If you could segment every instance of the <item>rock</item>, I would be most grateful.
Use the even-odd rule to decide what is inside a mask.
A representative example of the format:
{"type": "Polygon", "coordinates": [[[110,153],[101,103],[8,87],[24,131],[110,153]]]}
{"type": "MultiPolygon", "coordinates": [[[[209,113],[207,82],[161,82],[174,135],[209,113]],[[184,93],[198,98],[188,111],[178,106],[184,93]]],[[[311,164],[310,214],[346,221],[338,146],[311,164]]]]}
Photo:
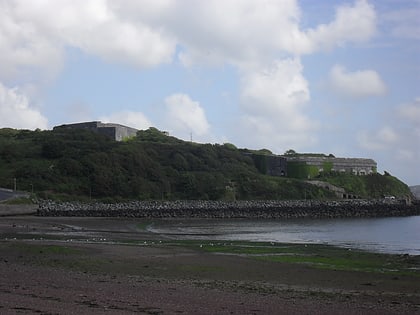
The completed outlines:
{"type": "Polygon", "coordinates": [[[115,204],[68,202],[56,202],[49,200],[39,201],[39,207],[37,212],[38,216],[75,216],[98,217],[136,217],[159,218],[256,218],[277,219],[300,218],[328,218],[406,216],[420,214],[420,205],[407,205],[404,201],[364,200],[334,200],[330,201],[308,200],[293,200],[285,201],[281,200],[247,201],[213,201],[191,200],[165,201],[135,201],[115,204]]]}

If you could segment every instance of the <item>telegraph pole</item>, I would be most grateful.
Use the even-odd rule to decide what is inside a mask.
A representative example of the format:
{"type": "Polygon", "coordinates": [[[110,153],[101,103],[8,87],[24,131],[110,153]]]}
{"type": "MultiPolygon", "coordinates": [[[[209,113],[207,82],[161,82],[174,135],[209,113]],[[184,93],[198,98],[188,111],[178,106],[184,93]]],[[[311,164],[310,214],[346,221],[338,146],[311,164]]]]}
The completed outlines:
{"type": "Polygon", "coordinates": [[[16,191],[17,189],[17,181],[15,177],[13,180],[13,190],[16,191]]]}

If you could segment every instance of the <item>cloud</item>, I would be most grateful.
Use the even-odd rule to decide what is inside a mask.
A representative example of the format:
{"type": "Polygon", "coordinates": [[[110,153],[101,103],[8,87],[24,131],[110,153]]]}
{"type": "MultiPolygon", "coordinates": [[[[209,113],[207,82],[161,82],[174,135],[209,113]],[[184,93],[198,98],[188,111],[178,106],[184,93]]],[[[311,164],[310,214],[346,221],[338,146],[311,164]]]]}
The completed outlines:
{"type": "Polygon", "coordinates": [[[376,14],[373,6],[369,4],[366,0],[357,0],[353,6],[348,5],[344,5],[337,8],[334,20],[328,24],[321,24],[314,29],[310,29],[307,34],[313,48],[312,50],[319,50],[330,49],[337,45],[343,45],[346,41],[351,42],[365,42],[374,36],[376,32],[376,14]]]}
{"type": "Polygon", "coordinates": [[[241,118],[243,138],[252,143],[259,143],[274,149],[278,152],[278,148],[284,150],[292,146],[296,148],[314,143],[316,140],[312,133],[316,127],[316,122],[310,120],[305,113],[305,107],[310,98],[308,83],[302,74],[303,68],[298,58],[275,61],[271,67],[258,71],[244,73],[241,83],[241,100],[240,107],[244,113],[241,118]]]}
{"type": "Polygon", "coordinates": [[[1,83],[0,84],[0,126],[13,128],[34,129],[38,128],[43,129],[47,129],[47,119],[37,110],[30,107],[28,99],[24,94],[21,94],[17,88],[8,88],[1,83]]]}
{"type": "Polygon", "coordinates": [[[402,118],[415,125],[419,128],[420,128],[420,97],[415,99],[412,103],[404,104],[400,105],[397,110],[398,115],[402,118]]]}
{"type": "Polygon", "coordinates": [[[380,96],[386,94],[386,86],[377,72],[373,70],[360,70],[352,72],[347,71],[345,68],[339,65],[335,65],[331,70],[329,76],[329,84],[335,93],[346,97],[355,98],[374,96],[380,96]]]}
{"type": "Polygon", "coordinates": [[[419,184],[419,173],[413,170],[418,170],[418,162],[420,159],[420,146],[418,145],[420,137],[420,98],[417,98],[411,102],[399,105],[389,112],[388,121],[384,122],[383,126],[375,130],[361,130],[358,134],[358,142],[360,147],[376,156],[381,156],[383,160],[387,161],[387,165],[398,165],[399,174],[397,175],[406,179],[411,184],[419,184]]]}
{"type": "Polygon", "coordinates": [[[141,130],[147,129],[153,125],[149,120],[144,114],[140,112],[128,111],[122,111],[116,112],[111,114],[107,116],[103,116],[98,119],[105,123],[107,122],[118,123],[124,125],[141,130]]]}
{"type": "MultiPolygon", "coordinates": [[[[4,82],[11,80],[27,81],[36,80],[53,77],[59,70],[61,66],[63,56],[61,46],[49,38],[49,34],[38,29],[36,21],[21,19],[19,15],[18,4],[11,1],[0,1],[0,80],[4,82]]],[[[44,10],[43,16],[50,16],[50,14],[46,15],[44,10]]],[[[29,3],[24,3],[30,5],[29,3]]]]}
{"type": "MultiPolygon", "coordinates": [[[[111,62],[125,64],[141,69],[172,62],[176,53],[184,65],[205,64],[229,64],[235,66],[240,76],[241,88],[240,110],[247,125],[261,121],[275,127],[275,131],[291,135],[300,134],[303,140],[315,126],[305,114],[302,106],[308,103],[310,98],[308,84],[303,74],[300,56],[322,50],[330,49],[347,42],[363,42],[374,36],[376,27],[376,15],[373,7],[363,0],[356,1],[351,5],[338,6],[331,22],[308,29],[301,29],[301,11],[297,0],[232,0],[221,3],[215,0],[205,1],[186,0],[181,2],[172,0],[141,1],[107,0],[75,1],[71,0],[35,1],[0,1],[0,78],[7,82],[18,78],[24,83],[35,82],[41,78],[45,68],[49,78],[60,71],[68,48],[74,48],[111,62]]],[[[209,133],[209,126],[202,108],[199,103],[180,93],[166,99],[169,115],[175,118],[170,124],[176,129],[189,129],[198,134],[209,133]],[[196,113],[189,121],[182,117],[192,111],[196,113]],[[173,103],[182,104],[177,106],[168,105],[173,103]]],[[[267,134],[262,131],[261,137],[265,138],[267,134]]]]}
{"type": "Polygon", "coordinates": [[[367,1],[361,0],[355,2],[353,6],[349,5],[338,6],[333,21],[327,24],[322,24],[312,29],[304,30],[300,29],[301,12],[297,1],[291,0],[276,1],[272,0],[262,0],[257,2],[252,0],[225,1],[222,6],[219,1],[207,1],[205,5],[196,1],[184,1],[177,8],[175,16],[181,17],[180,19],[169,21],[172,29],[179,42],[186,49],[180,55],[180,59],[187,65],[201,62],[220,63],[227,62],[242,67],[255,62],[263,63],[270,62],[282,55],[299,55],[312,53],[316,51],[329,49],[347,42],[364,42],[370,39],[376,33],[376,14],[374,8],[367,1]]]}
{"type": "Polygon", "coordinates": [[[147,23],[144,14],[152,10],[142,10],[153,5],[144,2],[137,12],[137,19],[130,19],[123,15],[117,9],[116,4],[123,6],[124,2],[112,2],[114,6],[104,0],[78,1],[65,0],[49,1],[32,1],[17,0],[13,1],[0,1],[0,10],[0,74],[3,81],[21,77],[23,72],[30,79],[38,79],[48,71],[52,76],[61,69],[65,47],[72,47],[97,56],[108,61],[133,65],[137,67],[148,67],[170,62],[175,51],[176,43],[172,36],[167,34],[164,28],[147,23]]]}
{"type": "Polygon", "coordinates": [[[194,136],[202,137],[209,133],[210,125],[207,120],[204,109],[201,107],[200,103],[192,100],[188,95],[179,93],[178,94],[174,94],[165,98],[166,122],[166,126],[172,130],[169,131],[184,138],[192,132],[194,136]]]}
{"type": "Polygon", "coordinates": [[[399,38],[419,40],[420,38],[420,24],[419,20],[420,12],[420,7],[418,2],[416,3],[414,2],[410,4],[414,6],[408,9],[399,10],[395,10],[388,12],[384,13],[381,17],[386,26],[390,27],[390,33],[394,36],[399,38]]]}
{"type": "Polygon", "coordinates": [[[360,146],[368,150],[387,150],[391,148],[396,146],[395,145],[400,138],[396,131],[392,127],[386,126],[374,132],[363,131],[359,132],[358,139],[360,146]]]}
{"type": "Polygon", "coordinates": [[[310,96],[309,94],[308,83],[302,74],[303,68],[298,58],[275,61],[271,66],[264,69],[253,71],[248,71],[242,75],[241,86],[241,94],[242,106],[247,112],[260,114],[263,113],[270,115],[274,113],[284,113],[294,111],[296,107],[303,104],[309,100],[310,96]]]}
{"type": "Polygon", "coordinates": [[[171,27],[176,34],[180,44],[186,49],[181,55],[181,60],[188,64],[201,62],[220,63],[226,62],[237,65],[254,60],[271,60],[279,51],[292,52],[304,50],[301,46],[307,44],[303,34],[299,29],[300,10],[296,1],[292,0],[277,1],[263,0],[256,2],[252,0],[226,1],[222,4],[218,1],[199,2],[195,1],[184,1],[177,7],[176,14],[180,19],[170,21],[171,27]]]}
{"type": "Polygon", "coordinates": [[[171,62],[177,47],[181,47],[180,57],[185,63],[204,62],[230,63],[239,66],[252,62],[267,63],[283,54],[298,55],[332,47],[347,41],[354,42],[365,41],[374,35],[376,17],[372,6],[363,0],[357,0],[353,6],[347,5],[338,7],[334,18],[331,23],[321,25],[313,29],[300,30],[300,9],[297,0],[262,0],[257,2],[253,0],[238,0],[226,1],[222,4],[218,1],[200,1],[188,0],[180,2],[169,0],[138,2],[96,0],[86,1],[59,0],[53,1],[34,1],[16,0],[0,2],[0,36],[2,40],[0,66],[4,68],[3,75],[10,76],[19,71],[39,67],[57,71],[60,67],[66,47],[73,47],[109,61],[133,65],[142,68],[171,62]]]}

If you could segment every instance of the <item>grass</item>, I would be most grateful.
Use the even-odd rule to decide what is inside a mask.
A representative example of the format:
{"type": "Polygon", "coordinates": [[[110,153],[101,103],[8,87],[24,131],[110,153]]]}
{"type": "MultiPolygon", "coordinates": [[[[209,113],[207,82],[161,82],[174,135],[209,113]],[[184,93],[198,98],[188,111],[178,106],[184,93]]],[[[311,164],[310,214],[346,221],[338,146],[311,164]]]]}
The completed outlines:
{"type": "Polygon", "coordinates": [[[2,204],[11,205],[29,205],[34,204],[33,200],[31,198],[25,197],[20,197],[16,198],[12,198],[7,200],[3,202],[1,202],[2,204]]]}
{"type": "Polygon", "coordinates": [[[394,255],[388,254],[372,253],[359,250],[353,250],[325,245],[281,244],[272,243],[232,242],[225,242],[177,241],[177,243],[167,244],[165,245],[179,246],[186,247],[206,252],[248,256],[249,258],[281,263],[298,264],[304,264],[314,268],[334,270],[358,271],[402,275],[407,275],[420,277],[420,256],[394,255]]]}
{"type": "MultiPolygon", "coordinates": [[[[185,248],[200,252],[219,254],[241,255],[253,259],[276,263],[303,264],[311,268],[365,272],[420,277],[420,256],[396,255],[365,252],[360,250],[352,250],[325,245],[311,244],[293,244],[232,241],[234,242],[191,240],[125,240],[116,242],[122,245],[160,247],[160,246],[185,248]]],[[[113,268],[110,263],[95,261],[86,250],[62,245],[44,245],[17,241],[8,245],[9,250],[29,258],[34,263],[53,265],[61,265],[74,269],[102,269],[113,268]]],[[[207,270],[206,267],[195,265],[182,266],[180,271],[201,272],[217,270],[207,270]]],[[[5,247],[7,243],[2,243],[1,247],[5,247]]]]}
{"type": "Polygon", "coordinates": [[[153,222],[151,221],[147,221],[143,222],[136,224],[136,228],[142,231],[146,231],[149,226],[153,224],[153,222]]]}

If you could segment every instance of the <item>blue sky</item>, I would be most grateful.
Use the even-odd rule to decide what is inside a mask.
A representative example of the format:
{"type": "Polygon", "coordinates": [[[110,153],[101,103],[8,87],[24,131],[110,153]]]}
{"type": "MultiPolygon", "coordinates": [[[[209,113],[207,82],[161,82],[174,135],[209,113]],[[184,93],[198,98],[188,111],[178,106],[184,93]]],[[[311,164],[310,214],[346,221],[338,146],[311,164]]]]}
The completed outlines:
{"type": "Polygon", "coordinates": [[[80,121],[99,120],[120,123],[141,129],[154,126],[180,138],[207,143],[231,142],[240,147],[266,148],[280,155],[290,148],[300,152],[321,152],[348,157],[366,157],[376,159],[381,172],[386,170],[411,185],[420,184],[420,23],[420,0],[338,0],[334,1],[260,0],[199,1],[193,0],[156,0],[150,1],[108,0],[0,1],[0,127],[49,129],[56,125],[80,121]]]}

